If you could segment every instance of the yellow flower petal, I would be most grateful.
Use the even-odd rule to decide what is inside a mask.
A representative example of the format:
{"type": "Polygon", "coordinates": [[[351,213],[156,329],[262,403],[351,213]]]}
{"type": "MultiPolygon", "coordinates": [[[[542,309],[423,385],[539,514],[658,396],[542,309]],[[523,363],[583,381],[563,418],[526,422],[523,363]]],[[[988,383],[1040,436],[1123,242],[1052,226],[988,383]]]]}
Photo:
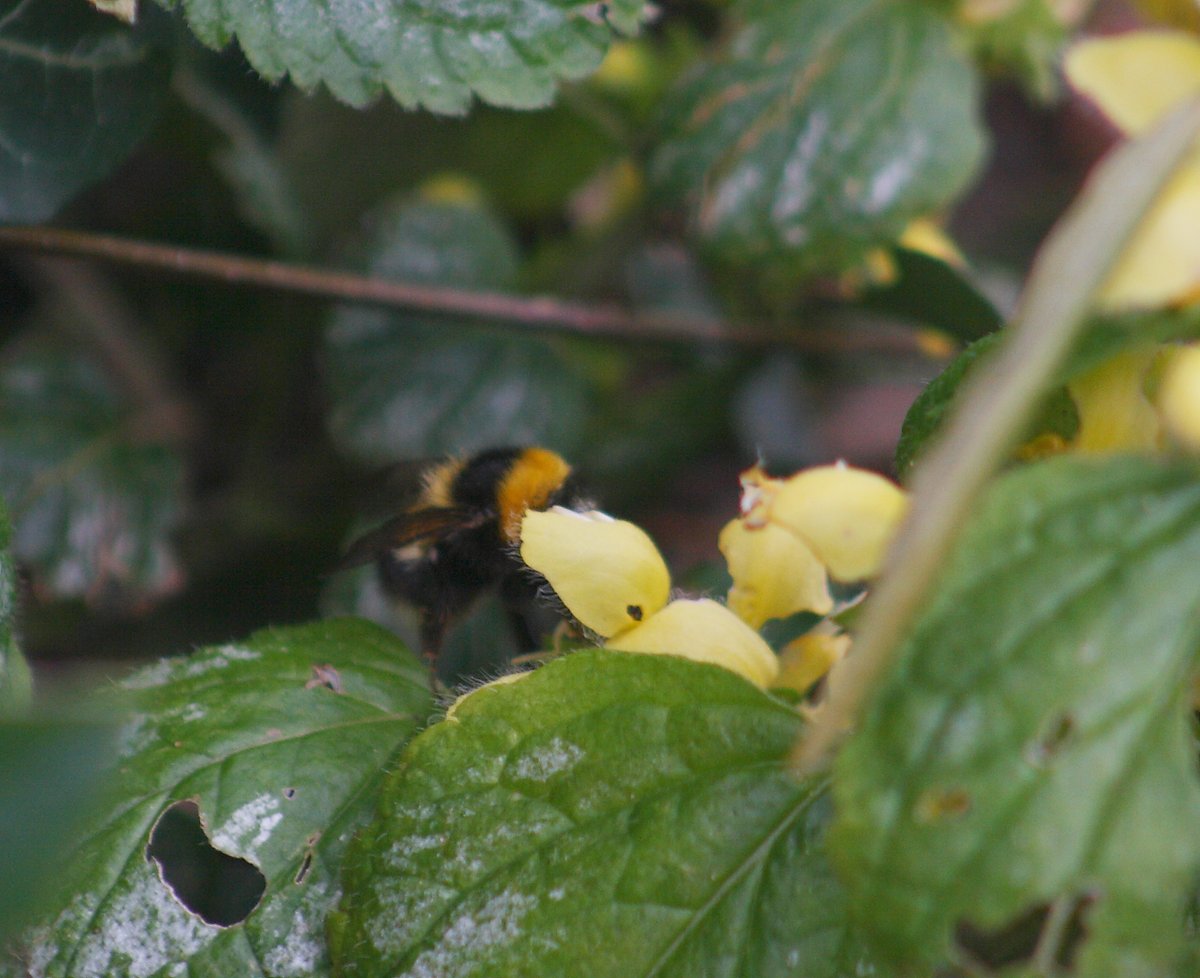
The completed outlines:
{"type": "Polygon", "coordinates": [[[1161,429],[1158,416],[1144,392],[1145,378],[1156,354],[1155,349],[1118,354],[1085,374],[1072,380],[1067,385],[1080,417],[1080,427],[1072,445],[1074,451],[1099,454],[1130,451],[1152,451],[1159,446],[1161,429]]]}
{"type": "Polygon", "coordinates": [[[748,529],[742,519],[734,519],[724,527],[719,536],[718,545],[726,560],[733,584],[728,594],[728,608],[755,630],[771,618],[784,618],[801,611],[811,611],[821,615],[829,614],[833,607],[824,566],[798,536],[783,528],[769,524],[759,529],[748,529]]]}
{"type": "Polygon", "coordinates": [[[1085,40],[1069,48],[1064,63],[1066,75],[1073,86],[1094,100],[1115,125],[1128,134],[1137,135],[1149,129],[1174,107],[1189,97],[1200,93],[1200,40],[1189,34],[1175,31],[1147,30],[1085,40]]]}
{"type": "Polygon", "coordinates": [[[636,525],[593,511],[581,513],[555,506],[547,511],[529,510],[521,523],[520,557],[530,567],[542,574],[573,616],[588,629],[603,637],[615,635],[646,619],[666,605],[670,588],[669,572],[662,557],[650,538],[636,525]]]}
{"type": "Polygon", "coordinates": [[[1195,0],[1137,0],[1137,4],[1149,17],[1169,25],[1193,31],[1200,31],[1200,9],[1195,0]]]}
{"type": "Polygon", "coordinates": [[[778,660],[766,642],[751,628],[726,607],[710,599],[686,600],[675,600],[640,624],[605,643],[606,648],[630,652],[668,654],[719,665],[737,673],[764,689],[778,673],[778,660]]]}
{"type": "Polygon", "coordinates": [[[1200,450],[1200,345],[1193,344],[1182,348],[1173,354],[1165,370],[1158,391],[1158,406],[1165,425],[1173,437],[1190,450],[1195,451],[1200,450]]]}
{"type": "Polygon", "coordinates": [[[929,218],[920,218],[912,221],[906,226],[899,239],[899,244],[910,250],[919,252],[938,259],[955,268],[962,269],[966,268],[966,261],[953,240],[945,230],[929,218]]]}
{"type": "Polygon", "coordinates": [[[804,694],[846,655],[851,643],[850,636],[843,634],[833,634],[820,630],[814,630],[790,642],[781,652],[779,658],[780,673],[772,685],[777,688],[784,687],[804,694]]]}
{"type": "Polygon", "coordinates": [[[805,470],[785,480],[769,479],[756,470],[743,474],[743,508],[749,528],[772,523],[796,533],[828,569],[831,576],[847,582],[872,576],[880,569],[886,549],[909,505],[905,493],[887,478],[840,463],[805,470]]]}
{"type": "Polygon", "coordinates": [[[1200,281],[1200,187],[1200,165],[1190,162],[1172,176],[1160,196],[1141,221],[1098,295],[1098,301],[1107,309],[1149,308],[1167,303],[1194,301],[1194,292],[1200,281]]]}

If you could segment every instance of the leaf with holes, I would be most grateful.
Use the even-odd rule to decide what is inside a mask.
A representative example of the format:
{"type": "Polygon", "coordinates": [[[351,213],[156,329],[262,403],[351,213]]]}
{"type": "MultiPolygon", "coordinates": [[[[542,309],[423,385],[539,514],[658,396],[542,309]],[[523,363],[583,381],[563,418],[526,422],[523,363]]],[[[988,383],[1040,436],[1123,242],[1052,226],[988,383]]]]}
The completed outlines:
{"type": "Polygon", "coordinates": [[[947,24],[925,4],[893,0],[753,0],[745,4],[745,21],[715,63],[703,65],[676,90],[664,113],[664,139],[651,162],[652,183],[665,199],[685,199],[695,210],[700,237],[720,257],[742,262],[768,263],[792,272],[829,273],[857,265],[872,248],[895,241],[908,221],[947,204],[965,186],[980,158],[984,142],[977,119],[977,82],[972,70],[957,53],[947,24]]]}
{"type": "Polygon", "coordinates": [[[835,860],[843,868],[859,918],[883,957],[907,973],[929,973],[941,967],[1023,965],[1022,974],[1143,975],[1170,974],[1180,952],[1184,906],[1200,866],[1200,793],[1188,717],[1200,630],[1200,468],[1126,457],[1103,461],[1062,458],[1017,470],[996,484],[956,548],[933,602],[918,622],[858,730],[837,762],[835,785],[838,817],[829,839],[835,860]]]}
{"type": "Polygon", "coordinates": [[[487,4],[460,3],[453,0],[384,0],[368,4],[328,3],[310,0],[158,0],[170,9],[181,6],[193,31],[207,45],[220,48],[235,37],[253,68],[271,81],[287,76],[306,91],[322,83],[339,99],[359,107],[385,91],[406,107],[458,114],[467,111],[473,94],[494,105],[516,108],[537,108],[551,103],[559,80],[579,78],[596,69],[615,31],[633,33],[648,13],[645,0],[496,0],[487,4]]]}
{"type": "Polygon", "coordinates": [[[5,78],[5,97],[0,106],[0,222],[44,221],[81,189],[106,175],[149,131],[168,83],[170,63],[166,50],[156,42],[152,17],[134,30],[80,3],[64,4],[55,0],[0,0],[0,77],[5,78]]]}
{"type": "MultiPolygon", "coordinates": [[[[368,462],[383,464],[405,457],[425,457],[509,443],[541,443],[568,453],[577,444],[585,415],[585,383],[553,346],[542,341],[484,333],[467,322],[346,307],[336,311],[327,334],[326,366],[331,402],[329,425],[340,446],[368,462]]],[[[471,205],[405,201],[385,207],[373,215],[374,234],[360,263],[370,275],[415,282],[493,291],[511,287],[516,276],[516,248],[506,230],[487,212],[471,205]]]]}
{"type": "Polygon", "coordinates": [[[56,597],[84,597],[95,603],[128,605],[169,593],[180,583],[180,571],[168,540],[178,518],[183,473],[181,460],[173,449],[136,431],[138,420],[95,363],[57,346],[40,342],[11,350],[0,371],[0,491],[8,501],[15,529],[13,554],[31,569],[34,586],[56,597]]]}
{"type": "Polygon", "coordinates": [[[379,811],[347,856],[343,901],[329,923],[336,970],[342,976],[555,976],[692,978],[709,974],[849,976],[866,963],[845,928],[841,892],[824,861],[822,841],[828,810],[823,782],[795,780],[786,770],[786,759],[801,722],[790,708],[729,672],[678,658],[580,650],[512,683],[485,687],[458,702],[451,715],[416,739],[384,790],[379,811]]]}
{"type": "Polygon", "coordinates": [[[187,658],[162,661],[133,675],[121,687],[132,713],[119,738],[120,755],[110,792],[80,836],[61,884],[60,909],[27,941],[24,950],[32,972],[50,978],[135,978],[168,973],[310,976],[329,972],[322,922],[338,891],[337,866],[350,835],[371,811],[382,772],[432,710],[427,672],[392,635],[363,621],[342,619],[257,633],[244,642],[204,649],[187,658]],[[199,902],[172,854],[190,830],[230,879],[249,887],[250,898],[233,914],[199,902]],[[255,907],[253,882],[266,889],[255,907]]]}

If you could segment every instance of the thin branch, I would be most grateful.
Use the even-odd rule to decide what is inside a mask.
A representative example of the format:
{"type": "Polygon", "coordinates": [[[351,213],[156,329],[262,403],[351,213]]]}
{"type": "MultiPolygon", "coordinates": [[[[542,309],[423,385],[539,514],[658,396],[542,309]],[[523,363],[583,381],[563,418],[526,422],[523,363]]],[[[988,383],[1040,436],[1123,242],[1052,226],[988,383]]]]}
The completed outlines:
{"type": "Polygon", "coordinates": [[[715,342],[749,346],[785,346],[808,352],[839,352],[922,353],[916,331],[900,328],[779,330],[751,324],[734,324],[716,318],[664,313],[632,313],[614,305],[593,305],[545,297],[528,297],[499,293],[479,292],[383,279],[307,266],[42,226],[0,226],[0,250],[20,250],[87,258],[114,264],[157,270],[184,276],[310,295],[331,300],[370,304],[435,314],[463,316],[534,329],[570,332],[580,335],[647,342],[715,342]]]}

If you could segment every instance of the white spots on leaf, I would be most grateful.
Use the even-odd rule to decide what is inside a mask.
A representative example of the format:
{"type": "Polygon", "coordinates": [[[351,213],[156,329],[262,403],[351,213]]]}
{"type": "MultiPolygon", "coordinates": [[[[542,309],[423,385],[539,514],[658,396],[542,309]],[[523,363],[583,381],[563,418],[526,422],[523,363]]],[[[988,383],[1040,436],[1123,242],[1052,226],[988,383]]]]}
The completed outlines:
{"type": "Polygon", "coordinates": [[[575,765],[583,757],[584,752],[581,748],[558,737],[554,737],[547,744],[535,751],[522,756],[516,761],[511,770],[516,779],[525,781],[546,782],[553,776],[575,765]]]}
{"type": "Polygon", "coordinates": [[[279,799],[275,794],[265,793],[240,806],[212,834],[212,846],[230,854],[238,856],[259,865],[259,851],[268,841],[275,828],[283,819],[279,799]]]}
{"type": "Polygon", "coordinates": [[[479,908],[466,911],[454,919],[443,933],[439,944],[421,953],[406,974],[407,978],[441,978],[448,974],[468,975],[487,974],[493,955],[525,936],[524,918],[538,906],[538,900],[535,896],[506,890],[491,898],[479,908]]]}
{"type": "Polygon", "coordinates": [[[911,146],[909,153],[896,155],[874,173],[866,187],[866,192],[861,202],[861,207],[864,212],[870,214],[878,214],[894,206],[905,190],[907,185],[912,182],[917,165],[925,160],[923,140],[917,140],[917,145],[911,146]]]}
{"type": "Polygon", "coordinates": [[[311,885],[304,899],[294,911],[289,925],[278,941],[263,957],[264,970],[275,978],[305,978],[318,972],[325,953],[324,920],[326,914],[336,901],[336,896],[330,896],[326,884],[322,882],[311,885]]]}
{"type": "Polygon", "coordinates": [[[206,653],[201,653],[188,662],[181,674],[187,678],[193,678],[214,670],[223,669],[233,662],[246,662],[261,659],[261,653],[256,650],[233,644],[228,644],[216,648],[206,653]]]}
{"type": "Polygon", "coordinates": [[[75,949],[71,973],[74,978],[144,978],[197,953],[221,931],[219,927],[207,924],[180,904],[149,862],[140,862],[128,876],[75,949]]]}
{"type": "MultiPolygon", "coordinates": [[[[812,176],[813,166],[823,150],[830,127],[828,115],[822,111],[811,111],[796,138],[795,145],[783,169],[775,200],[771,209],[772,220],[780,227],[795,221],[807,208],[817,188],[812,176]]],[[[784,235],[793,233],[790,227],[784,235]]]]}
{"type": "Polygon", "coordinates": [[[163,685],[172,679],[177,660],[162,659],[133,673],[123,681],[122,686],[127,689],[140,689],[157,687],[163,685]]]}

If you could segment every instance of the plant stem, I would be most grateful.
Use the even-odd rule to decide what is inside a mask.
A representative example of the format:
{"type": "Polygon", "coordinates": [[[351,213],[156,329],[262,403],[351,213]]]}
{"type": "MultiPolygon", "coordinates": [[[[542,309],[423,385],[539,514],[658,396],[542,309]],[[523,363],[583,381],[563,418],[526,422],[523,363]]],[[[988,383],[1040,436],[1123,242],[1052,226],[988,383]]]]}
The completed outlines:
{"type": "Polygon", "coordinates": [[[975,507],[980,494],[1009,451],[1073,344],[1093,297],[1156,196],[1192,146],[1200,126],[1200,100],[1176,111],[1150,134],[1123,147],[1098,167],[1079,197],[1040,251],[1008,336],[991,358],[965,382],[945,431],[913,473],[911,510],[890,551],[884,574],[863,610],[859,634],[824,707],[793,755],[793,768],[804,773],[824,765],[831,748],[849,729],[887,667],[894,649],[909,629],[961,527],[975,507]]]}
{"type": "Polygon", "coordinates": [[[784,346],[809,352],[863,352],[922,353],[917,333],[913,330],[880,328],[785,331],[749,324],[736,324],[713,318],[663,313],[632,313],[614,305],[591,305],[547,297],[531,297],[471,291],[377,278],[288,263],[166,245],[59,228],[35,226],[0,227],[0,250],[22,250],[79,257],[235,284],[251,285],[337,300],[504,322],[513,326],[643,342],[717,342],[748,346],[784,346]]]}

